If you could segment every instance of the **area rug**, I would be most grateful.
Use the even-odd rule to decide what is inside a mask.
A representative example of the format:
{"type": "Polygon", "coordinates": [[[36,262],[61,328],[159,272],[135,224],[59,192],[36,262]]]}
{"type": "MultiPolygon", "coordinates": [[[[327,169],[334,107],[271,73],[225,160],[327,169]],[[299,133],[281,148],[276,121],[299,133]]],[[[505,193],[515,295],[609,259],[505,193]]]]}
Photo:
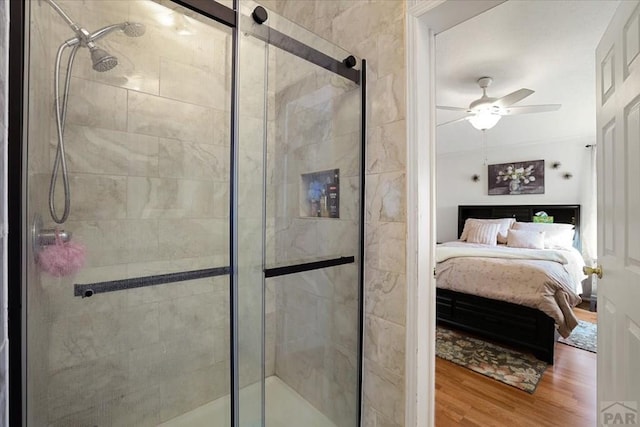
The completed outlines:
{"type": "Polygon", "coordinates": [[[597,353],[597,324],[592,323],[580,320],[578,326],[574,329],[569,337],[565,338],[560,338],[558,342],[584,350],[595,353],[597,353]]]}
{"type": "Polygon", "coordinates": [[[536,359],[533,355],[519,352],[466,335],[462,333],[438,326],[436,332],[436,356],[452,362],[476,372],[530,393],[534,392],[547,366],[545,362],[536,359]]]}

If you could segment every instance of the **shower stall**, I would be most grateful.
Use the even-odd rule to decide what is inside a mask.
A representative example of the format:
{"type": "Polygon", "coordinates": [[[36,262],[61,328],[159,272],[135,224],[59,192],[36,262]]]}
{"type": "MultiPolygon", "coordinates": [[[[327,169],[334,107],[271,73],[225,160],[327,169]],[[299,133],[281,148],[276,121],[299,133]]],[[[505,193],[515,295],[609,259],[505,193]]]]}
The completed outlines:
{"type": "Polygon", "coordinates": [[[14,426],[180,426],[359,427],[361,411],[363,300],[365,62],[252,1],[148,0],[33,0],[11,3],[12,29],[12,84],[23,84],[13,123],[21,126],[21,138],[11,140],[10,159],[19,171],[19,181],[9,178],[10,198],[22,201],[10,224],[22,231],[10,241],[10,296],[11,340],[10,417],[14,426]]]}

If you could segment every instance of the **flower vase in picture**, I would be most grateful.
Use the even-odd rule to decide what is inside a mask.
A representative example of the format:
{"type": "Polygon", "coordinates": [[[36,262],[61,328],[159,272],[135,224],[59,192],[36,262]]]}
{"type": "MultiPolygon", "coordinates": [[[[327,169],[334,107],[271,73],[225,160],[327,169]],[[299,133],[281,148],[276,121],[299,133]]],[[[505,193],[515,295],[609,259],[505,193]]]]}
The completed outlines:
{"type": "Polygon", "coordinates": [[[535,161],[517,162],[492,165],[488,165],[489,181],[488,195],[509,195],[532,194],[544,194],[544,160],[537,160],[535,161]]]}
{"type": "Polygon", "coordinates": [[[517,179],[512,179],[509,184],[509,194],[519,194],[520,192],[520,181],[517,179]]]}

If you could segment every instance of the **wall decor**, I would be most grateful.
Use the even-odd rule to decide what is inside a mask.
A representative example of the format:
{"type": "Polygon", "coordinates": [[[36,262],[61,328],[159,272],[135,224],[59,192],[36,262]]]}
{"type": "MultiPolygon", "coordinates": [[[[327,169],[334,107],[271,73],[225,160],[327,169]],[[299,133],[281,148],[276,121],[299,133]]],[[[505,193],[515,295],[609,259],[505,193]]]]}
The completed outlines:
{"type": "Polygon", "coordinates": [[[544,160],[532,160],[534,161],[513,162],[500,164],[488,165],[488,195],[508,195],[531,194],[544,194],[544,160]]]}

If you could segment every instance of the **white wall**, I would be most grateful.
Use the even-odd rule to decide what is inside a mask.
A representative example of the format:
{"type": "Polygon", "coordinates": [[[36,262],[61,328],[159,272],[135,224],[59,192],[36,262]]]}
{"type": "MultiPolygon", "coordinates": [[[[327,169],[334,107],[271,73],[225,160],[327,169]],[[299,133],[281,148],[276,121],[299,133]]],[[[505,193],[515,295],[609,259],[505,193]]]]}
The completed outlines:
{"type": "Polygon", "coordinates": [[[545,193],[537,195],[488,195],[488,186],[487,167],[484,163],[485,152],[480,146],[477,150],[453,153],[442,153],[437,156],[437,241],[457,240],[457,205],[556,204],[588,204],[587,191],[590,184],[591,150],[584,147],[595,142],[586,138],[576,138],[571,140],[535,143],[524,145],[511,145],[496,147],[488,147],[486,152],[488,164],[492,164],[543,159],[545,163],[545,193]],[[550,168],[553,162],[560,162],[561,166],[557,169],[550,168]],[[479,182],[473,182],[472,177],[475,173],[480,176],[479,182]],[[570,179],[564,179],[563,174],[568,172],[574,176],[570,179]]]}

